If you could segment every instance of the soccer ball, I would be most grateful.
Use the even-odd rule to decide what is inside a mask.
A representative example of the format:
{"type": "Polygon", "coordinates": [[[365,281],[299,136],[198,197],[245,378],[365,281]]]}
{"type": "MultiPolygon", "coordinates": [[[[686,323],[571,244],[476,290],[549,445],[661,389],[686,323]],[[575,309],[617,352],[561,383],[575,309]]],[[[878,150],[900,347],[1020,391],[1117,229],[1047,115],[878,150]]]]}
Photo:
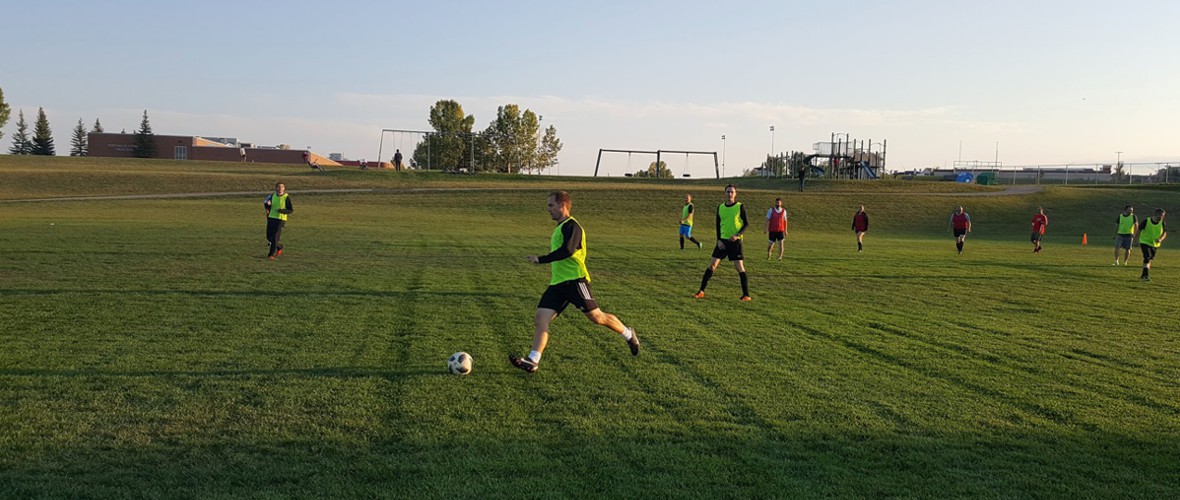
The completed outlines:
{"type": "Polygon", "coordinates": [[[468,375],[472,370],[472,359],[470,355],[465,352],[456,352],[449,357],[447,368],[449,373],[459,375],[468,375]]]}

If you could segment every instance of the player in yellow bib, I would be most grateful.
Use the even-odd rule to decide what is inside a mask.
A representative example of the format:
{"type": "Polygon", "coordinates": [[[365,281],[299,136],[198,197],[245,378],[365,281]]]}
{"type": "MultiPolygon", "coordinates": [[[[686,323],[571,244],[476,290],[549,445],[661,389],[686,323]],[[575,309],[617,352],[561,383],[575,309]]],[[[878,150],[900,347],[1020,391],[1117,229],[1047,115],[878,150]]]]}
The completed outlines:
{"type": "Polygon", "coordinates": [[[679,230],[679,235],[680,249],[684,250],[685,238],[694,243],[699,250],[702,246],[701,242],[697,240],[692,236],[692,232],[694,216],[694,207],[691,194],[685,195],[685,204],[682,208],[679,230]]]}
{"type": "Polygon", "coordinates": [[[738,271],[742,289],[741,301],[752,301],[748,289],[748,278],[744,267],[742,249],[742,237],[745,230],[749,225],[748,219],[743,205],[736,201],[736,187],[731,184],[725,187],[726,202],[718,206],[716,228],[717,240],[709,266],[705,269],[700,288],[693,298],[704,298],[704,292],[713,274],[721,259],[726,258],[734,263],[734,267],[738,271]]]}
{"type": "Polygon", "coordinates": [[[1114,261],[1113,266],[1119,266],[1119,250],[1123,248],[1123,261],[1122,265],[1128,265],[1130,252],[1134,238],[1135,228],[1139,222],[1134,212],[1133,206],[1128,204],[1116,220],[1116,233],[1115,238],[1114,261]]]}
{"type": "Polygon", "coordinates": [[[264,202],[264,209],[267,219],[267,228],[266,237],[269,244],[268,260],[275,260],[277,256],[281,255],[284,247],[280,242],[281,234],[289,215],[293,212],[293,205],[288,194],[286,193],[284,183],[276,183],[274,193],[268,195],[264,202]]]}
{"type": "Polygon", "coordinates": [[[585,264],[587,250],[585,233],[579,223],[570,215],[571,199],[567,192],[560,191],[549,194],[547,205],[550,216],[557,224],[551,236],[551,253],[541,256],[528,256],[527,261],[537,264],[551,264],[551,278],[549,286],[542,296],[537,307],[534,323],[535,328],[531,352],[524,358],[509,354],[508,358],[512,365],[530,373],[537,371],[542,354],[547,344],[550,324],[570,303],[580,309],[591,322],[604,326],[621,335],[628,344],[633,357],[639,354],[640,342],[633,329],[627,327],[614,315],[601,311],[589,288],[590,277],[585,264]]]}
{"type": "Polygon", "coordinates": [[[1143,263],[1141,281],[1150,281],[1149,271],[1157,251],[1167,236],[1167,232],[1164,220],[1166,213],[1162,208],[1157,208],[1151,217],[1143,220],[1136,227],[1135,234],[1139,242],[1143,255],[1143,263]]]}

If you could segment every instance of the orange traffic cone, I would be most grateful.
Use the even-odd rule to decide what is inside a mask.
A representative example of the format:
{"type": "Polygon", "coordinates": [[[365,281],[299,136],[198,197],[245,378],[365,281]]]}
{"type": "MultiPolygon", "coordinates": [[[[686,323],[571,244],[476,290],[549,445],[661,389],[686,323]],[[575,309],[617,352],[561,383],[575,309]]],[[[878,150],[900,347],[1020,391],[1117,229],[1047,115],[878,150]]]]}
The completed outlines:
{"type": "Polygon", "coordinates": [[[1087,237],[1086,233],[1083,233],[1082,244],[1084,246],[1086,246],[1088,242],[1087,241],[1087,237]]]}

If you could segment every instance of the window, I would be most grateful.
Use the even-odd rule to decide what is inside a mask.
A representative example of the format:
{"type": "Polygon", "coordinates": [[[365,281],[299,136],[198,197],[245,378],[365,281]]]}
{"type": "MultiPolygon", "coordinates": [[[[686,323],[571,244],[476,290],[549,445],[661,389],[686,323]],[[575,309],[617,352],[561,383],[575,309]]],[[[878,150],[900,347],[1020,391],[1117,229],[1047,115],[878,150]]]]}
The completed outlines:
{"type": "Polygon", "coordinates": [[[187,153],[187,146],[174,146],[174,159],[181,160],[188,160],[187,153]]]}

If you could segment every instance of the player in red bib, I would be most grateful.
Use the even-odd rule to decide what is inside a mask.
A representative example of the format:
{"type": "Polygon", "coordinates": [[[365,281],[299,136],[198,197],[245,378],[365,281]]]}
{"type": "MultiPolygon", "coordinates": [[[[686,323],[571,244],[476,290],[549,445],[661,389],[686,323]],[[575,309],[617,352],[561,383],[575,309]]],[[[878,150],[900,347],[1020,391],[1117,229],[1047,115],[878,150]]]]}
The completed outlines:
{"type": "Polygon", "coordinates": [[[1041,241],[1045,231],[1048,221],[1043,208],[1038,208],[1038,212],[1033,216],[1031,224],[1031,241],[1034,246],[1033,253],[1038,253],[1042,249],[1041,245],[1041,241]]]}
{"type": "Polygon", "coordinates": [[[788,224],[788,215],[786,210],[782,206],[782,202],[781,198],[775,198],[775,206],[768,210],[766,215],[768,239],[769,244],[768,249],[768,259],[771,258],[774,245],[778,241],[780,249],[778,260],[782,260],[783,257],[788,224]]]}
{"type": "Polygon", "coordinates": [[[950,221],[956,241],[956,246],[959,254],[962,254],[966,235],[971,232],[971,220],[969,214],[967,214],[962,206],[958,206],[956,212],[952,214],[950,221]]]}

